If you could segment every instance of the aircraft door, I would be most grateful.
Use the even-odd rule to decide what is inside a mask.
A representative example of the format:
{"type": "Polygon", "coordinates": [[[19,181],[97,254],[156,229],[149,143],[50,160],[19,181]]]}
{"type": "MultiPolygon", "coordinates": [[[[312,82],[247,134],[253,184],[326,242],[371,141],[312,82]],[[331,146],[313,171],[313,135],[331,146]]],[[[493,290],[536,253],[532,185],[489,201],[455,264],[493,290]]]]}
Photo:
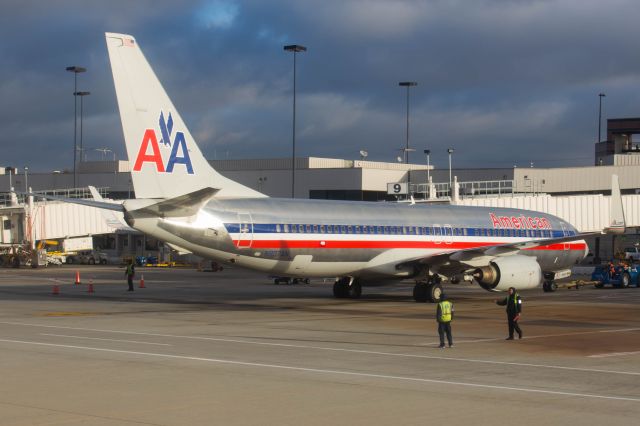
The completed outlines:
{"type": "Polygon", "coordinates": [[[252,218],[250,213],[238,213],[238,220],[239,228],[236,246],[242,249],[250,248],[252,246],[253,238],[253,223],[252,218]]]}
{"type": "MultiPolygon", "coordinates": [[[[570,235],[564,224],[565,223],[561,223],[561,227],[563,235],[564,236],[568,236],[570,235]]],[[[564,242],[563,245],[563,251],[568,251],[570,248],[570,243],[568,242],[564,242]]]]}

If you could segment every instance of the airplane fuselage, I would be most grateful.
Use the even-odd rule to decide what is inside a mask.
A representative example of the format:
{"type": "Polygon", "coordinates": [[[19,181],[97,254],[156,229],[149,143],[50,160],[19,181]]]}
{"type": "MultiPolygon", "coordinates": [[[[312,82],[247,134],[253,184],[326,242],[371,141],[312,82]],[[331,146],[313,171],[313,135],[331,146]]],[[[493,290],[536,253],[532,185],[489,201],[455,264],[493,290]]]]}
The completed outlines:
{"type": "MultiPolygon", "coordinates": [[[[528,241],[579,235],[574,227],[555,216],[527,210],[463,206],[314,200],[261,198],[257,199],[210,200],[195,216],[180,218],[137,217],[135,210],[130,212],[130,225],[141,231],[205,257],[279,275],[314,277],[349,276],[363,278],[410,278],[420,273],[412,259],[428,259],[444,254],[528,241]]],[[[519,254],[535,257],[543,272],[567,269],[587,255],[587,245],[582,239],[521,250],[519,254]]]]}

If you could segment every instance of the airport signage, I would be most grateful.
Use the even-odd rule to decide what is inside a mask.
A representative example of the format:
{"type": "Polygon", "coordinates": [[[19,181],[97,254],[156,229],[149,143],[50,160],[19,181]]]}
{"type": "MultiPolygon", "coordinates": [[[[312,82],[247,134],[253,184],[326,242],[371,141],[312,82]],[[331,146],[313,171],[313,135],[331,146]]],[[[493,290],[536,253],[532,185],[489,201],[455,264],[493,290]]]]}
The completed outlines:
{"type": "Polygon", "coordinates": [[[387,194],[392,195],[404,195],[408,194],[408,187],[407,183],[402,183],[399,182],[395,183],[388,183],[387,186],[387,194]]]}

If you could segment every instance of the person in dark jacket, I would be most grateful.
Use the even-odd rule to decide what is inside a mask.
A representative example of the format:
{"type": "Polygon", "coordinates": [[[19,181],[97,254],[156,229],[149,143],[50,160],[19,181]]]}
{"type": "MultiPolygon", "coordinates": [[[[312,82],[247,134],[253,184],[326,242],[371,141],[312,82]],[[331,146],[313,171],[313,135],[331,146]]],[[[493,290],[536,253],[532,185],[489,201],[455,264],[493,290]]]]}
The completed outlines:
{"type": "Polygon", "coordinates": [[[446,333],[449,348],[452,347],[452,342],[451,323],[454,311],[453,303],[449,301],[446,295],[442,293],[439,303],[437,304],[436,317],[438,324],[438,330],[440,342],[439,348],[441,349],[445,348],[445,342],[444,338],[446,333]]]}
{"type": "Polygon", "coordinates": [[[519,340],[521,339],[523,334],[518,322],[519,321],[522,307],[522,301],[514,287],[509,287],[507,297],[502,300],[495,300],[495,303],[501,306],[506,306],[506,311],[508,320],[509,336],[506,340],[514,340],[514,331],[518,333],[519,340]]]}
{"type": "Polygon", "coordinates": [[[129,260],[129,261],[126,267],[125,274],[127,276],[128,290],[129,291],[134,291],[133,281],[135,273],[135,268],[133,260],[129,260]]]}

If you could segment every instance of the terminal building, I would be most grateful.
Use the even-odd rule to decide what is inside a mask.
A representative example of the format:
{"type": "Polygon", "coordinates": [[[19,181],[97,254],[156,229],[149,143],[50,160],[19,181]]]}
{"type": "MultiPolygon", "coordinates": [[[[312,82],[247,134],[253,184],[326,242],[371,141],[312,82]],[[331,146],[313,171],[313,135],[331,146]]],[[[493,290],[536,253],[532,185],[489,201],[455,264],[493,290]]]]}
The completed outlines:
{"type": "MultiPolygon", "coordinates": [[[[608,224],[609,198],[612,174],[619,176],[629,234],[616,241],[589,244],[598,257],[609,257],[622,246],[638,244],[640,224],[640,147],[633,140],[633,135],[640,133],[640,118],[608,120],[607,141],[597,143],[595,147],[595,162],[594,166],[559,168],[516,167],[511,168],[435,169],[431,164],[412,164],[312,157],[295,159],[295,186],[291,158],[218,160],[209,161],[214,168],[227,177],[272,197],[285,197],[382,202],[393,202],[411,199],[417,202],[448,202],[464,205],[479,205],[522,208],[547,212],[559,216],[573,224],[581,232],[598,231],[608,224]]],[[[33,247],[37,241],[90,235],[94,237],[95,247],[115,257],[167,253],[161,243],[108,219],[98,209],[58,202],[30,200],[9,190],[25,191],[28,187],[34,192],[43,192],[64,197],[88,197],[87,184],[99,188],[104,197],[118,200],[135,197],[128,160],[80,162],[76,176],[68,172],[29,172],[8,167],[0,170],[0,212],[3,225],[0,243],[5,246],[28,243],[33,247]]]]}

